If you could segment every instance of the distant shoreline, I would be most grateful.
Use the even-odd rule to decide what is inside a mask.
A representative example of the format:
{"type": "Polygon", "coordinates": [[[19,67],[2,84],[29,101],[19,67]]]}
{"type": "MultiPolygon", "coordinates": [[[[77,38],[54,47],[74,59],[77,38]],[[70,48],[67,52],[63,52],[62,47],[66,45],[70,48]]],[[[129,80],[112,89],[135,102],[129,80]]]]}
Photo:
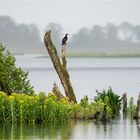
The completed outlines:
{"type": "MultiPolygon", "coordinates": [[[[68,58],[139,58],[140,56],[140,52],[136,53],[102,53],[88,52],[75,52],[71,53],[73,52],[68,52],[67,55],[68,58]]],[[[38,58],[42,58],[49,57],[49,55],[47,54],[38,54],[40,55],[36,57],[38,58]]],[[[20,55],[19,53],[18,55],[20,55]]],[[[22,53],[21,55],[23,55],[22,53]]]]}

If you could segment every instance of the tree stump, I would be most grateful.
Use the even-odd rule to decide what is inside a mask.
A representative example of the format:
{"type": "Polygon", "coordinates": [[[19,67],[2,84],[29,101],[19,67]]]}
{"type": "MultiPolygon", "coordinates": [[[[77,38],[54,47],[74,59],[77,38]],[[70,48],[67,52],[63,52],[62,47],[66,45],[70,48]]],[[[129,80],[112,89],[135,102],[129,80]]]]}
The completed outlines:
{"type": "Polygon", "coordinates": [[[125,92],[123,95],[123,112],[127,112],[127,94],[125,92]]]}
{"type": "Polygon", "coordinates": [[[140,119],[140,92],[138,98],[137,102],[136,115],[135,114],[134,118],[139,119],[140,119]]]}
{"type": "Polygon", "coordinates": [[[62,58],[62,64],[61,64],[56,48],[53,43],[51,39],[51,31],[49,31],[51,30],[47,31],[44,37],[44,39],[45,45],[48,51],[50,57],[53,63],[53,65],[58,75],[63,86],[65,91],[65,95],[69,98],[70,101],[74,101],[76,103],[77,101],[72,87],[69,74],[66,66],[67,64],[67,60],[66,62],[65,54],[62,58]]]}
{"type": "Polygon", "coordinates": [[[54,83],[53,86],[53,90],[52,91],[55,95],[57,98],[57,100],[59,100],[63,98],[64,97],[60,91],[56,83],[54,83]]]}

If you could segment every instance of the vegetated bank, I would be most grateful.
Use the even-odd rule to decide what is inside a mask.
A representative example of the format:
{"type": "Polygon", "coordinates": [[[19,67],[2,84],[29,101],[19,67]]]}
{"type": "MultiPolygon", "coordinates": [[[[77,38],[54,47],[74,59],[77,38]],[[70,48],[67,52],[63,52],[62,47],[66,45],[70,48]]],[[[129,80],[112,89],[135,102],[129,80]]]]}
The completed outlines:
{"type": "MultiPolygon", "coordinates": [[[[51,92],[47,94],[45,92],[41,92],[38,94],[31,95],[23,94],[12,93],[11,95],[7,95],[3,92],[0,92],[0,121],[1,123],[5,122],[9,122],[16,123],[14,122],[35,123],[48,123],[65,122],[72,119],[77,119],[75,120],[84,119],[93,119],[97,120],[102,121],[102,117],[104,110],[104,106],[106,105],[107,112],[106,116],[106,120],[109,120],[115,117],[120,113],[121,105],[121,98],[113,92],[111,88],[110,87],[107,91],[103,90],[102,92],[98,92],[97,95],[93,101],[89,103],[87,96],[84,97],[80,102],[80,103],[69,102],[68,98],[67,97],[61,98],[63,99],[58,100],[56,96],[51,92]],[[94,118],[97,111],[99,114],[98,118],[94,118]]],[[[129,113],[133,116],[132,114],[135,113],[136,106],[134,105],[133,98],[131,98],[130,103],[128,107],[129,113]]]]}
{"type": "MultiPolygon", "coordinates": [[[[73,102],[69,102],[67,97],[65,97],[60,100],[57,100],[56,96],[52,93],[45,94],[44,92],[40,92],[39,94],[31,95],[13,93],[9,96],[4,93],[5,92],[0,92],[0,122],[13,122],[38,123],[55,122],[59,122],[66,121],[70,119],[92,119],[94,114],[97,110],[101,112],[102,112],[105,104],[102,100],[98,100],[97,102],[92,102],[89,104],[87,99],[85,98],[78,104],[73,102]]],[[[110,118],[112,115],[112,111],[110,107],[108,105],[107,110],[107,118],[110,118]]]]}

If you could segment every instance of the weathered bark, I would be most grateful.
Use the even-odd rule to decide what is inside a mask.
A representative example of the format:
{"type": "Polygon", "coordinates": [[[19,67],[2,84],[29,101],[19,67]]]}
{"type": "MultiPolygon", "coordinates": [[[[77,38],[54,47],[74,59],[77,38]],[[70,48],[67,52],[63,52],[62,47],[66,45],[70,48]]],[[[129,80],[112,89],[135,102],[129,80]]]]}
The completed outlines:
{"type": "Polygon", "coordinates": [[[138,98],[137,102],[136,115],[135,114],[134,118],[139,119],[140,119],[140,92],[138,98]]]}
{"type": "Polygon", "coordinates": [[[66,67],[66,63],[67,64],[65,56],[62,57],[62,60],[63,64],[61,64],[60,59],[59,59],[57,51],[51,39],[51,32],[50,30],[45,34],[44,39],[45,45],[47,49],[51,59],[53,63],[55,69],[57,73],[64,88],[66,96],[68,97],[70,101],[78,102],[76,100],[76,99],[72,86],[70,81],[70,77],[68,71],[66,67]]]}
{"type": "Polygon", "coordinates": [[[123,95],[123,112],[127,112],[127,94],[125,92],[123,95]]]}
{"type": "Polygon", "coordinates": [[[56,83],[54,83],[53,86],[53,90],[52,91],[55,95],[57,98],[57,100],[59,100],[63,98],[64,97],[60,91],[56,83]]]}

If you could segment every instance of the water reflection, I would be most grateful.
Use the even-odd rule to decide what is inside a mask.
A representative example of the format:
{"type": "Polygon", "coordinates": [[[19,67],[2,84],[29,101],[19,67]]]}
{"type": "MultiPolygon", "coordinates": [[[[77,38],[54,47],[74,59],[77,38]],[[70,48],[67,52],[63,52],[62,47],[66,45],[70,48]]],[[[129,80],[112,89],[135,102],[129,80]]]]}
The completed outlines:
{"type": "Polygon", "coordinates": [[[70,123],[56,124],[48,124],[50,125],[44,124],[37,125],[31,124],[1,124],[0,127],[0,139],[32,139],[63,139],[61,140],[69,139],[69,138],[71,135],[72,131],[72,127],[73,123],[71,121],[70,123]]]}
{"type": "Polygon", "coordinates": [[[75,140],[80,139],[87,139],[85,140],[98,139],[102,140],[105,139],[110,139],[114,140],[119,139],[140,139],[140,124],[139,122],[129,118],[124,115],[122,115],[109,122],[103,124],[102,122],[94,122],[93,120],[89,121],[72,121],[65,123],[53,124],[47,125],[49,124],[40,124],[36,125],[30,124],[0,124],[0,139],[49,139],[55,139],[59,140],[60,139],[62,140],[71,139],[75,140]]]}

